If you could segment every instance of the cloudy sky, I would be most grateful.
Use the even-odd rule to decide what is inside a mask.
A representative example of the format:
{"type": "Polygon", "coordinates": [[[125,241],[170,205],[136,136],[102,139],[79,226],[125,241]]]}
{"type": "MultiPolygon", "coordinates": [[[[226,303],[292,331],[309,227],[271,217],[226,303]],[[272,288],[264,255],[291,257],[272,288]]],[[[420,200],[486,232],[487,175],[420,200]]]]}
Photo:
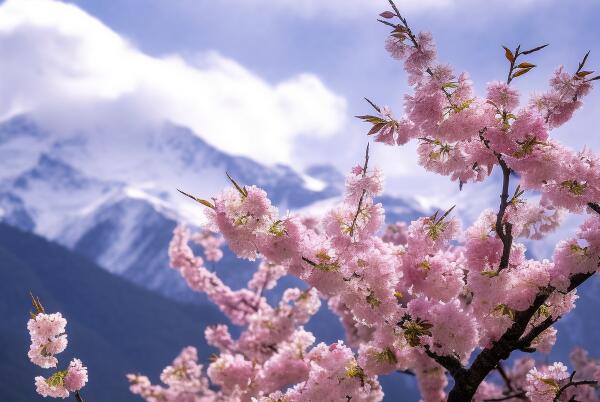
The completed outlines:
{"type": "MultiPolygon", "coordinates": [[[[401,65],[388,57],[382,46],[388,29],[375,21],[378,13],[388,8],[385,0],[79,0],[61,2],[52,0],[5,0],[0,5],[0,119],[22,112],[33,113],[60,131],[78,130],[105,124],[123,136],[143,126],[167,120],[190,127],[212,144],[230,153],[245,155],[268,164],[285,163],[300,169],[314,163],[332,163],[345,170],[360,159],[366,144],[365,127],[351,116],[370,110],[361,98],[367,96],[399,111],[407,87],[401,65]]],[[[506,68],[501,45],[530,47],[547,42],[552,44],[533,60],[541,67],[516,84],[523,93],[544,89],[550,72],[560,63],[572,68],[586,51],[591,48],[590,66],[600,66],[600,30],[597,23],[600,7],[599,0],[562,1],[558,0],[398,0],[398,4],[415,30],[431,30],[437,42],[441,59],[461,70],[469,71],[481,94],[487,82],[504,76],[506,68]]],[[[437,177],[428,188],[419,184],[430,175],[415,167],[414,144],[401,148],[374,147],[373,160],[387,171],[389,192],[431,196],[456,191],[455,185],[437,177]]],[[[561,140],[576,148],[588,142],[596,152],[600,149],[600,134],[593,120],[600,105],[600,93],[595,90],[576,119],[557,134],[561,140]]]]}

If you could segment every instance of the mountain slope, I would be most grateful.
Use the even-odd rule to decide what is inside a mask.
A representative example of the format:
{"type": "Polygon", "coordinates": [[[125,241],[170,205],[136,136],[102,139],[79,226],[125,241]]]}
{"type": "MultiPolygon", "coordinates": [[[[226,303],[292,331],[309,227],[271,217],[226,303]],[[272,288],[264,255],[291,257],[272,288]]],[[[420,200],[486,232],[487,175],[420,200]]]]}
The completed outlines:
{"type": "Polygon", "coordinates": [[[183,346],[190,344],[197,345],[204,362],[211,352],[204,342],[203,331],[206,325],[223,321],[219,312],[212,306],[198,307],[180,304],[143,289],[107,272],[86,259],[30,233],[26,233],[4,224],[0,224],[0,271],[2,275],[0,312],[3,318],[0,322],[0,400],[13,402],[42,400],[34,391],[33,379],[34,375],[48,375],[48,371],[35,366],[27,360],[28,340],[26,325],[30,308],[29,290],[40,297],[49,312],[61,311],[68,321],[67,329],[69,340],[68,350],[59,356],[63,366],[73,356],[79,356],[90,369],[90,381],[84,393],[90,395],[89,401],[135,401],[128,391],[124,375],[128,372],[144,372],[156,379],[160,369],[170,362],[183,346]]]}

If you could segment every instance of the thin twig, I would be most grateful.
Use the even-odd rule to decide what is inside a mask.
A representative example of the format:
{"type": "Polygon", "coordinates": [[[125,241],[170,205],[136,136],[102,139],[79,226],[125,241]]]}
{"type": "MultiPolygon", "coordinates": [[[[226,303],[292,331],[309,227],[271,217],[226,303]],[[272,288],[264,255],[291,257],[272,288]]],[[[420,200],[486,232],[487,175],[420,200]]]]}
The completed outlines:
{"type": "Polygon", "coordinates": [[[513,391],[514,390],[511,383],[510,379],[507,375],[501,363],[498,363],[496,368],[506,385],[509,391],[513,391]]]}
{"type": "Polygon", "coordinates": [[[577,371],[573,371],[569,379],[569,382],[560,388],[553,401],[554,402],[555,402],[559,401],[560,397],[564,391],[568,389],[570,387],[574,387],[582,385],[593,385],[591,386],[597,385],[598,381],[591,380],[573,381],[573,379],[577,371]]]}
{"type": "Polygon", "coordinates": [[[515,64],[517,59],[520,54],[520,45],[518,45],[511,61],[507,79],[507,84],[510,84],[513,78],[513,73],[515,68],[515,64]]]}
{"type": "MultiPolygon", "coordinates": [[[[366,194],[366,189],[363,189],[358,205],[357,210],[353,218],[351,225],[349,229],[349,234],[351,238],[354,236],[354,232],[357,220],[359,215],[362,210],[362,205],[364,201],[366,194]]],[[[362,173],[363,179],[366,175],[368,166],[369,158],[369,144],[367,144],[365,155],[365,160],[362,173]]]]}

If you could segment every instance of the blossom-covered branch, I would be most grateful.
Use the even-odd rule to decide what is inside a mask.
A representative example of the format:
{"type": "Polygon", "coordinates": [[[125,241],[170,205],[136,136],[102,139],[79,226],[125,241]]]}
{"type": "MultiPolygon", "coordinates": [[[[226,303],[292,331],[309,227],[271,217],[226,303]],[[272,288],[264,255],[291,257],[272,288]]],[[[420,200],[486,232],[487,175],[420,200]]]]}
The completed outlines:
{"type": "MultiPolygon", "coordinates": [[[[46,314],[40,299],[31,294],[34,309],[27,324],[31,339],[31,344],[28,356],[33,363],[45,369],[57,367],[58,362],[57,355],[65,350],[67,345],[66,321],[60,313],[46,314]]],[[[84,402],[79,392],[88,381],[87,368],[83,366],[81,360],[74,358],[66,369],[53,373],[50,377],[46,378],[39,376],[35,377],[36,391],[44,397],[67,398],[71,392],[78,402],[84,402]]]]}
{"type": "Polygon", "coordinates": [[[476,96],[467,73],[455,74],[451,67],[438,61],[432,35],[414,31],[391,0],[392,10],[381,13],[381,21],[392,29],[385,46],[393,57],[403,62],[413,92],[405,97],[403,118],[396,118],[389,107],[367,100],[376,113],[358,117],[371,125],[367,135],[386,145],[401,145],[417,139],[420,166],[465,185],[485,181],[495,168],[502,171],[499,209],[484,209],[475,222],[463,230],[451,207],[411,222],[388,225],[382,234],[384,207],[375,200],[383,191],[383,173],[370,163],[368,146],[364,163],[349,170],[342,201],[321,216],[281,215],[262,189],[240,183],[228,175],[232,186],[207,200],[183,193],[203,206],[209,224],[198,235],[183,227],[176,228],[169,252],[172,264],[192,289],[205,293],[241,331],[236,340],[225,325],[206,328],[207,343],[219,350],[204,375],[194,348],[188,348],[161,374],[162,385],[152,385],[144,375],[129,375],[132,391],[150,401],[313,401],[326,397],[334,401],[378,401],[384,397],[377,376],[395,372],[414,373],[424,402],[525,400],[538,401],[568,400],[597,401],[598,363],[578,351],[572,356],[577,378],[561,363],[541,365],[530,359],[518,360],[511,370],[501,366],[515,351],[550,352],[556,340],[555,323],[575,307],[577,288],[600,269],[600,157],[587,148],[576,154],[550,137],[551,130],[569,121],[593,86],[585,67],[587,55],[573,74],[560,67],[551,78],[549,90],[521,104],[520,93],[509,84],[535,70],[528,57],[546,47],[503,49],[509,64],[507,80],[489,83],[485,98],[476,96]],[[220,238],[240,259],[261,260],[247,288],[232,290],[189,248],[189,241],[198,240],[208,260],[218,261],[220,238]],[[528,258],[524,239],[537,240],[557,229],[566,212],[586,214],[586,219],[572,238],[557,243],[552,260],[528,258]],[[339,318],[346,332],[346,340],[324,345],[303,327],[320,307],[322,299],[339,318]],[[278,303],[271,306],[264,295],[286,274],[304,280],[305,287],[286,289],[278,303]],[[495,371],[501,374],[502,384],[492,382],[495,371]],[[447,393],[448,375],[453,376],[453,388],[447,393]]]}

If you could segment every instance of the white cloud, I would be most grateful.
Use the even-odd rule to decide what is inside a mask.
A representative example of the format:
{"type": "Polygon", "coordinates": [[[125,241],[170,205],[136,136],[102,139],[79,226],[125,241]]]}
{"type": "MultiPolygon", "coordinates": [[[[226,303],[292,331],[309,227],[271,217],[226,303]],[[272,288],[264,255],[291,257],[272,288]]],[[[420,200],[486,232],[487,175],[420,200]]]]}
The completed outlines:
{"type": "MultiPolygon", "coordinates": [[[[365,13],[377,13],[389,8],[389,3],[385,0],[231,0],[234,2],[254,6],[265,6],[271,8],[289,10],[307,16],[315,16],[319,15],[330,18],[345,17],[354,17],[362,15],[365,13]]],[[[409,11],[422,11],[434,9],[444,8],[456,3],[456,0],[413,0],[403,1],[399,0],[395,2],[404,10],[409,11]]]]}
{"type": "Polygon", "coordinates": [[[294,139],[301,136],[327,137],[339,132],[345,123],[346,101],[334,94],[315,75],[304,73],[276,84],[269,83],[237,63],[215,52],[208,52],[198,56],[198,63],[193,65],[176,56],[157,58],[144,54],[98,20],[75,6],[52,0],[7,0],[0,8],[0,117],[19,112],[33,112],[64,130],[82,129],[91,124],[109,125],[112,129],[124,132],[133,125],[166,120],[191,127],[213,145],[232,153],[243,154],[268,163],[289,161],[294,139]]]}
{"type": "MultiPolygon", "coordinates": [[[[308,17],[322,17],[330,19],[362,17],[365,13],[377,14],[385,10],[392,10],[387,0],[228,0],[231,4],[237,6],[241,5],[264,8],[270,10],[286,10],[308,17]]],[[[395,4],[399,7],[402,13],[424,13],[452,9],[462,9],[471,13],[476,9],[482,12],[489,12],[490,7],[505,10],[520,10],[535,3],[556,1],[554,0],[484,0],[395,0],[395,4]]]]}

